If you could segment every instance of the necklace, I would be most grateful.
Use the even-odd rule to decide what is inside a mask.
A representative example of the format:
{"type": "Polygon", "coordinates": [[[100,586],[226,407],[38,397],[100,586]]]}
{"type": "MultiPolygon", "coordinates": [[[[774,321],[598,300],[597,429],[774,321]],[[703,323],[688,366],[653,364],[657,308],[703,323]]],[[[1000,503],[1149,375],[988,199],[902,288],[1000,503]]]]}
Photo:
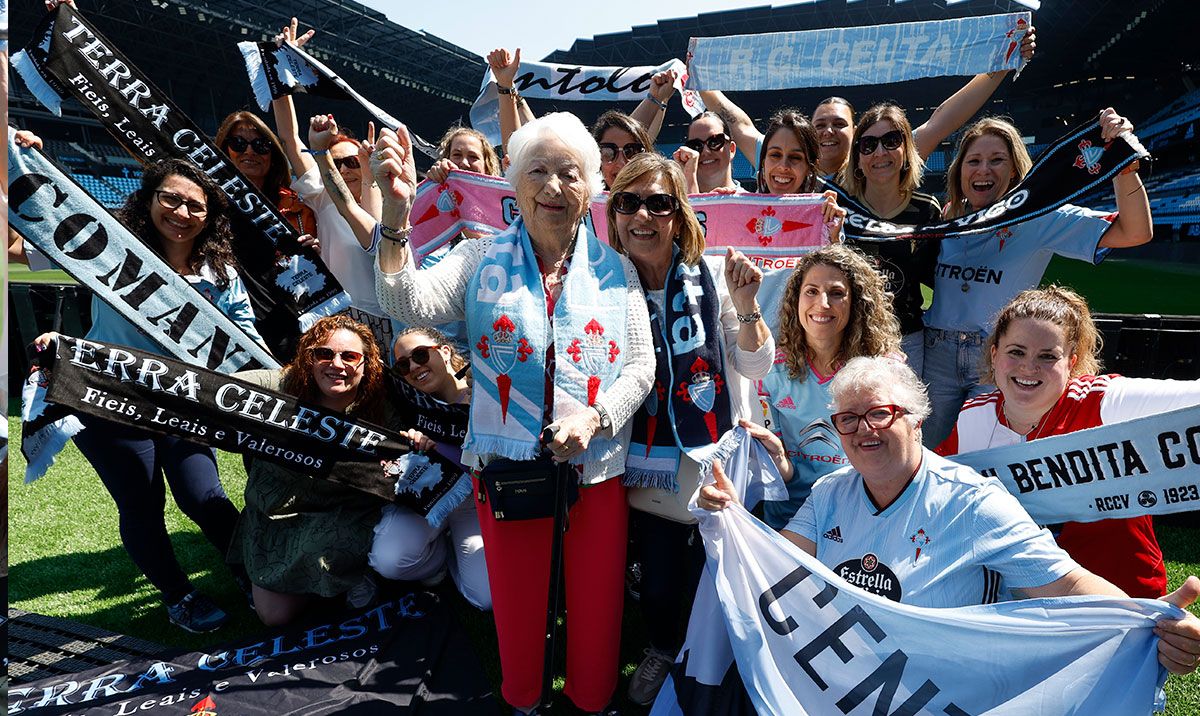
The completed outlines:
{"type": "MultiPolygon", "coordinates": [[[[1036,440],[1045,430],[1046,426],[1042,424],[1046,417],[1045,413],[1029,427],[1029,429],[1023,432],[1019,430],[1019,424],[1010,419],[1005,408],[1001,404],[1000,409],[1003,414],[1004,419],[1010,429],[1023,437],[1026,442],[1036,440]]],[[[1001,422],[998,418],[992,430],[992,435],[989,439],[989,447],[992,447],[992,437],[994,437],[996,427],[1001,422]]]]}

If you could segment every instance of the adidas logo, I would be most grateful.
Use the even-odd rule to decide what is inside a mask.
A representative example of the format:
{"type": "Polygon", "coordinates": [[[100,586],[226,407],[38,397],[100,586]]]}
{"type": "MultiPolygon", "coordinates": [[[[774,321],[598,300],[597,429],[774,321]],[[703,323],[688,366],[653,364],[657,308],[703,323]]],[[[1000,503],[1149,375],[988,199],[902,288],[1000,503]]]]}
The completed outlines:
{"type": "Polygon", "coordinates": [[[785,398],[776,403],[776,407],[783,409],[795,409],[796,407],[794,402],[791,396],[786,396],[785,398]]]}
{"type": "Polygon", "coordinates": [[[835,527],[823,534],[823,538],[842,543],[843,541],[840,526],[835,526],[835,527]]]}

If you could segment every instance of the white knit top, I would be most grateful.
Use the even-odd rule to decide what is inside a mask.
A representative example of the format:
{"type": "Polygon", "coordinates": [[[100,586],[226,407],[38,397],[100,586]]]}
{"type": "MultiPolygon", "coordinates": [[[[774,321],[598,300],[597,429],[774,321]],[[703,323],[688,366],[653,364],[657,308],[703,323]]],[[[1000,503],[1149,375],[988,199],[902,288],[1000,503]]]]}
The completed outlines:
{"type": "MultiPolygon", "coordinates": [[[[411,251],[408,263],[398,272],[390,274],[381,271],[377,257],[375,265],[377,298],[382,309],[389,315],[409,325],[425,325],[463,320],[466,314],[467,286],[494,240],[489,237],[462,242],[434,266],[420,270],[413,267],[411,251]]],[[[621,373],[608,389],[597,396],[596,401],[610,416],[612,428],[604,437],[614,437],[621,447],[606,463],[590,462],[583,465],[583,484],[594,484],[623,473],[631,428],[630,419],[648,394],[653,382],[655,367],[648,314],[641,284],[634,267],[627,257],[620,256],[627,284],[626,355],[621,373]]],[[[464,453],[464,464],[483,466],[492,456],[464,453]]]]}

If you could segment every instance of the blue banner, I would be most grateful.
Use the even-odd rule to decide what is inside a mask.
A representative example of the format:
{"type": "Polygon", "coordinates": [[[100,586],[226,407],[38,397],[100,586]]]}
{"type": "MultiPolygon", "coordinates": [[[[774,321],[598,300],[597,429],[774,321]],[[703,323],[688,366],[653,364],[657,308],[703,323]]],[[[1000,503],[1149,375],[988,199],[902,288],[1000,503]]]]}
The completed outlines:
{"type": "Polygon", "coordinates": [[[772,90],[812,87],[831,87],[892,83],[928,77],[970,75],[1000,70],[1019,70],[1023,65],[1019,44],[1030,26],[1030,12],[923,22],[718,37],[690,38],[688,57],[689,76],[686,88],[696,90],[772,90]]]}

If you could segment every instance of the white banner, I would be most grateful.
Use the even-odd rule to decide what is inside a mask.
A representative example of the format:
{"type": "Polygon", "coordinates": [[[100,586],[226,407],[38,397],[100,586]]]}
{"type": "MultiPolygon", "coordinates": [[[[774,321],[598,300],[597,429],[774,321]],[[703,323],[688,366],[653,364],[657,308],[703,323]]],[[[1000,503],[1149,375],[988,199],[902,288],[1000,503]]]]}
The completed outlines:
{"type": "MultiPolygon", "coordinates": [[[[758,713],[787,715],[878,714],[917,716],[1048,716],[1053,715],[1124,716],[1148,713],[1163,706],[1166,673],[1158,663],[1153,625],[1159,618],[1182,618],[1182,610],[1158,600],[1081,597],[1029,600],[955,609],[931,609],[902,605],[855,588],[737,505],[720,512],[699,515],[710,570],[740,673],[758,713]]],[[[722,630],[722,620],[713,620],[710,629],[722,630]]]]}
{"type": "Polygon", "coordinates": [[[1070,521],[1083,522],[1200,510],[1200,405],[1048,438],[954,456],[949,459],[999,479],[1038,524],[1053,524],[1070,521]]]}
{"type": "MultiPolygon", "coordinates": [[[[514,85],[520,95],[529,98],[575,101],[603,101],[611,103],[644,99],[653,84],[652,76],[660,72],[673,69],[677,72],[675,87],[684,108],[693,118],[705,110],[697,92],[682,89],[687,81],[687,69],[681,60],[674,59],[657,67],[600,67],[533,62],[522,60],[519,73],[514,80],[514,85]]],[[[495,77],[489,67],[485,72],[479,94],[470,111],[471,126],[485,135],[493,145],[502,145],[499,118],[499,97],[495,77]]]]}

